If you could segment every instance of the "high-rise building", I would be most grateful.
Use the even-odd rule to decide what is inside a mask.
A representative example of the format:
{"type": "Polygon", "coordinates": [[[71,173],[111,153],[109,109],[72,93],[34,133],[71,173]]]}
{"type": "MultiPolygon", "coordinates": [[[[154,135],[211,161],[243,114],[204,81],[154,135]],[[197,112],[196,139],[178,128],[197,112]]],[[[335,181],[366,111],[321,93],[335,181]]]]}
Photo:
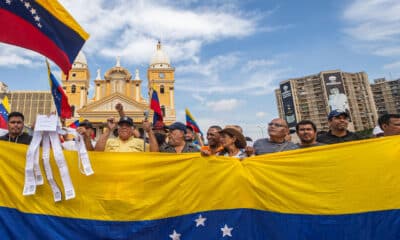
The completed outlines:
{"type": "Polygon", "coordinates": [[[375,102],[378,113],[378,115],[382,115],[386,113],[396,114],[400,114],[400,79],[388,81],[384,78],[375,79],[373,84],[371,84],[371,87],[375,102]]]}
{"type": "Polygon", "coordinates": [[[287,120],[290,128],[294,128],[298,121],[307,119],[313,121],[317,126],[319,130],[328,130],[328,124],[327,115],[332,110],[339,110],[348,112],[351,120],[349,126],[349,130],[355,131],[359,131],[372,128],[376,125],[377,119],[377,114],[373,97],[366,72],[351,73],[343,72],[339,70],[333,70],[331,71],[323,71],[317,74],[285,80],[280,83],[280,88],[275,90],[279,113],[280,117],[287,120]]]}

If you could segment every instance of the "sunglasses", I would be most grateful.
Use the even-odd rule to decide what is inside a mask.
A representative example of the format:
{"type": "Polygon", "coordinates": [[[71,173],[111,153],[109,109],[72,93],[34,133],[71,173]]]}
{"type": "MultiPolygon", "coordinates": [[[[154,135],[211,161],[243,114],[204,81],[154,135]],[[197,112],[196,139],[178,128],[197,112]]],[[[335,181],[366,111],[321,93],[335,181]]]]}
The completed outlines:
{"type": "Polygon", "coordinates": [[[284,127],[286,126],[281,124],[270,122],[272,123],[268,123],[268,126],[280,127],[284,127]]]}

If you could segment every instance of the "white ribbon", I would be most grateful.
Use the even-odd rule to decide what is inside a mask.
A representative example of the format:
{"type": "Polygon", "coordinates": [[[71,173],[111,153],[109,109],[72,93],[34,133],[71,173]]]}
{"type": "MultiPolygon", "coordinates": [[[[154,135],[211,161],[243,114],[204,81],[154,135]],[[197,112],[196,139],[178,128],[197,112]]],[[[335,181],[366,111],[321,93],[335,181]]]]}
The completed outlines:
{"type": "MultiPolygon", "coordinates": [[[[54,201],[61,201],[62,197],[62,194],[54,178],[50,163],[50,143],[53,150],[53,155],[59,170],[65,194],[65,199],[67,200],[75,198],[75,191],[72,183],[67,164],[64,157],[58,133],[61,130],[59,126],[55,127],[47,128],[45,124],[41,125],[38,131],[34,131],[32,140],[27,152],[26,158],[25,175],[25,180],[23,192],[24,196],[35,194],[37,185],[43,185],[43,177],[41,173],[39,161],[39,151],[41,141],[43,143],[43,149],[42,158],[47,179],[52,189],[54,201]]],[[[90,175],[94,173],[92,169],[82,135],[76,134],[77,138],[76,145],[78,150],[79,160],[79,169],[86,175],[90,175]],[[83,166],[83,170],[81,169],[81,165],[83,166]]],[[[37,121],[38,122],[46,116],[38,116],[37,121]]],[[[50,123],[54,123],[50,116],[49,118],[50,123]]]]}
{"type": "Polygon", "coordinates": [[[33,137],[30,145],[28,149],[26,157],[25,176],[25,181],[24,185],[23,194],[24,196],[28,195],[32,195],[35,194],[36,190],[37,181],[36,181],[34,169],[35,157],[39,157],[37,153],[39,150],[40,143],[42,138],[42,133],[38,131],[33,133],[33,137]]]}
{"type": "Polygon", "coordinates": [[[45,171],[47,179],[51,187],[53,193],[53,197],[55,202],[61,201],[62,197],[62,194],[58,186],[53,177],[52,171],[50,163],[50,138],[47,132],[46,131],[43,135],[42,147],[43,147],[42,157],[45,171]]]}
{"type": "Polygon", "coordinates": [[[84,140],[84,138],[82,135],[78,134],[76,134],[76,141],[75,139],[76,144],[76,148],[78,152],[78,166],[81,172],[87,176],[88,176],[94,173],[94,172],[92,169],[91,165],[87,151],[84,140]],[[83,166],[83,170],[82,168],[83,166]]]}
{"type": "Polygon", "coordinates": [[[66,201],[75,197],[75,192],[69,173],[68,167],[65,160],[63,152],[61,147],[61,143],[58,136],[57,132],[49,132],[50,139],[53,150],[53,154],[57,165],[58,166],[61,178],[64,188],[65,196],[66,201]]]}

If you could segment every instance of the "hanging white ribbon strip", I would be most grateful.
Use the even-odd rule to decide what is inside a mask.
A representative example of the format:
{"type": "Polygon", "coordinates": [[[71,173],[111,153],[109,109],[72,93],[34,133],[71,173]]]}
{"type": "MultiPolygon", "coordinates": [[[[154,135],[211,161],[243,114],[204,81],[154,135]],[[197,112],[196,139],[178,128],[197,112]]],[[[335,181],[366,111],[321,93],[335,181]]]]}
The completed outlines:
{"type": "MultiPolygon", "coordinates": [[[[75,191],[71,179],[66,161],[63,152],[58,134],[60,128],[57,124],[58,120],[56,116],[52,115],[50,116],[38,115],[36,122],[35,130],[33,134],[33,138],[27,152],[26,158],[25,175],[25,180],[23,192],[23,196],[36,194],[36,186],[43,184],[43,177],[41,173],[39,161],[39,155],[40,143],[42,142],[43,151],[42,154],[43,163],[47,179],[52,189],[54,201],[61,201],[62,197],[62,194],[54,178],[50,163],[50,153],[53,148],[53,155],[59,170],[65,194],[65,199],[67,200],[75,198],[75,191]]],[[[81,135],[77,134],[76,146],[78,150],[79,162],[79,169],[86,175],[90,175],[94,173],[91,166],[87,151],[85,146],[83,137],[81,135]],[[83,169],[80,168],[82,164],[83,169]]]]}
{"type": "Polygon", "coordinates": [[[44,167],[47,179],[51,187],[53,194],[54,201],[57,202],[62,200],[62,194],[60,190],[53,177],[53,175],[50,163],[50,138],[47,132],[46,131],[43,135],[42,146],[43,149],[42,156],[44,167]]]}
{"type": "Polygon", "coordinates": [[[84,137],[78,133],[77,135],[76,133],[76,141],[75,139],[76,144],[76,148],[78,152],[78,166],[81,172],[87,176],[91,175],[95,172],[92,169],[91,165],[87,151],[84,140],[84,137]]]}

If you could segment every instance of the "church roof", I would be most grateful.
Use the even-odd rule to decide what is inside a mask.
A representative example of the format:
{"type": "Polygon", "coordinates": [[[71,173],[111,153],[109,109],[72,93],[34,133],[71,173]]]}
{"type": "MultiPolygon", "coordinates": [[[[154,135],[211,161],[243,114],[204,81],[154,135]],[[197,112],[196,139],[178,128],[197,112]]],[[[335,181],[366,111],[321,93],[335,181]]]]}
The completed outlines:
{"type": "Polygon", "coordinates": [[[153,68],[170,68],[170,59],[162,49],[161,42],[159,41],[157,45],[156,53],[155,53],[151,59],[150,63],[150,67],[153,68]]]}
{"type": "Polygon", "coordinates": [[[87,61],[86,57],[82,51],[80,51],[77,56],[73,63],[72,68],[86,68],[87,66],[87,61]]]}

